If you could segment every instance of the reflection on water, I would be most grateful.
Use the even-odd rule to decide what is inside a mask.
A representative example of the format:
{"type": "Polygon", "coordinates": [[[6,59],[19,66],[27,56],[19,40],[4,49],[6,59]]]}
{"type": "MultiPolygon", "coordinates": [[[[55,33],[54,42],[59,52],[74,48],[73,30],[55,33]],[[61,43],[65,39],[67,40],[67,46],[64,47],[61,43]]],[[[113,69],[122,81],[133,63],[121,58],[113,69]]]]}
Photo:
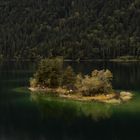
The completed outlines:
{"type": "Polygon", "coordinates": [[[58,118],[60,115],[60,118],[68,119],[69,122],[69,119],[73,119],[77,118],[81,116],[89,117],[89,116],[95,121],[100,121],[98,120],[106,119],[111,117],[111,105],[105,104],[104,105],[100,103],[84,102],[69,100],[68,100],[61,98],[61,99],[58,97],[53,97],[49,95],[47,97],[43,97],[36,95],[32,94],[31,97],[31,101],[37,104],[41,111],[44,115],[42,116],[48,117],[46,116],[56,117],[58,118]],[[69,118],[66,117],[70,116],[69,117],[69,118]],[[45,110],[48,109],[47,111],[45,110]],[[43,111],[44,109],[44,113],[43,111]],[[57,113],[57,116],[56,115],[57,113]]]}
{"type": "MultiPolygon", "coordinates": [[[[140,119],[140,97],[139,92],[136,92],[135,98],[129,103],[125,104],[121,106],[115,105],[116,106],[107,105],[96,103],[86,103],[62,100],[55,98],[50,97],[44,98],[37,96],[31,96],[27,88],[28,84],[28,79],[32,74],[35,68],[35,64],[30,62],[22,62],[17,63],[13,62],[8,62],[0,65],[0,140],[57,140],[97,140],[101,139],[114,140],[122,140],[126,139],[131,140],[139,139],[140,119]]],[[[100,69],[106,68],[111,69],[114,75],[114,79],[113,83],[116,89],[123,89],[134,90],[139,91],[140,89],[139,82],[140,84],[140,63],[133,63],[129,64],[102,62],[84,62],[82,63],[70,63],[74,67],[77,72],[81,71],[85,73],[89,73],[93,68],[100,69]]]]}

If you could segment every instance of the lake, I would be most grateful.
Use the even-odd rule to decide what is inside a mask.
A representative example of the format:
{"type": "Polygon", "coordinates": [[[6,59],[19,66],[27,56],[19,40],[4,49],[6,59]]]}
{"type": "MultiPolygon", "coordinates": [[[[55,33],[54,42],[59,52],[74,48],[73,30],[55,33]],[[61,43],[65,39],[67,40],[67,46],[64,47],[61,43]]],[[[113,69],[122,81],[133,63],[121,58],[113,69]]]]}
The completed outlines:
{"type": "Polygon", "coordinates": [[[139,129],[140,131],[140,63],[138,62],[125,63],[109,62],[82,62],[78,63],[74,62],[66,62],[64,66],[72,65],[76,72],[82,72],[86,74],[90,73],[93,69],[108,69],[112,71],[114,76],[113,81],[113,85],[115,89],[120,90],[128,90],[133,92],[135,96],[133,100],[127,103],[120,105],[110,105],[98,103],[82,102],[75,101],[69,100],[69,101],[55,97],[47,96],[49,97],[43,97],[29,94],[31,93],[27,88],[29,85],[29,79],[33,74],[36,68],[36,64],[32,62],[4,62],[0,64],[0,140],[67,140],[110,140],[139,140],[140,138],[139,129]]]}

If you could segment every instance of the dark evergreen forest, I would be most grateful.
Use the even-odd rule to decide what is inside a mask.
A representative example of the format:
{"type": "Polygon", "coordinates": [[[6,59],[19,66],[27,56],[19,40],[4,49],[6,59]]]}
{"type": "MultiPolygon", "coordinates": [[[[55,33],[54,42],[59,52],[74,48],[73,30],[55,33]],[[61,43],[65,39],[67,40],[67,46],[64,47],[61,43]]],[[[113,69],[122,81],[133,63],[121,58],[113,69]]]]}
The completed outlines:
{"type": "Polygon", "coordinates": [[[14,59],[33,59],[39,57],[64,56],[65,59],[105,59],[116,58],[120,56],[128,55],[138,57],[140,56],[140,0],[0,0],[0,55],[5,58],[14,59]]]}

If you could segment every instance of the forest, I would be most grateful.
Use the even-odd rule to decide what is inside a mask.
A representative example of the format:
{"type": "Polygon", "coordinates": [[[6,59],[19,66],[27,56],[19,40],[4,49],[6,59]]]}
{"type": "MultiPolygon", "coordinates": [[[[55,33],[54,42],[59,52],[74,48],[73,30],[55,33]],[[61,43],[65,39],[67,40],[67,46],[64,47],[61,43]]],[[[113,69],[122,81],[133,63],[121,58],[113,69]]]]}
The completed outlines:
{"type": "Polygon", "coordinates": [[[0,5],[0,56],[9,59],[34,59],[48,57],[62,56],[66,59],[78,60],[97,59],[109,59],[116,58],[122,56],[133,56],[139,59],[140,55],[140,0],[1,0],[0,5]]]}

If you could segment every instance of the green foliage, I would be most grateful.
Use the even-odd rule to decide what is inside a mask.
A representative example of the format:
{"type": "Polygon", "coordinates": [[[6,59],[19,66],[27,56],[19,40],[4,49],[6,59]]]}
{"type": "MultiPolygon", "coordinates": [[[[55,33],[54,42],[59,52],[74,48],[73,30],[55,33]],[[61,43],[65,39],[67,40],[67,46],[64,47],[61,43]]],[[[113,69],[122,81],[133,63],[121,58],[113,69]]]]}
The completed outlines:
{"type": "Polygon", "coordinates": [[[30,85],[33,89],[34,88],[38,86],[38,83],[36,79],[34,78],[30,78],[30,85]]]}
{"type": "Polygon", "coordinates": [[[0,60],[3,60],[3,55],[0,54],[0,60]]]}
{"type": "Polygon", "coordinates": [[[44,59],[40,62],[37,70],[33,78],[30,79],[30,86],[34,88],[34,87],[49,88],[59,88],[57,87],[65,88],[69,90],[76,91],[79,93],[81,93],[88,96],[90,95],[101,94],[105,94],[109,93],[113,91],[112,88],[111,81],[113,77],[112,73],[108,70],[99,70],[101,71],[95,70],[89,75],[82,76],[82,74],[80,74],[76,75],[73,70],[71,66],[68,66],[65,70],[63,67],[63,59],[61,58],[48,59],[50,58],[46,59],[44,59]]]}
{"type": "Polygon", "coordinates": [[[76,85],[77,89],[82,92],[83,96],[84,95],[90,96],[88,95],[103,94],[101,93],[108,94],[106,93],[112,92],[112,88],[111,81],[113,76],[111,72],[108,70],[104,71],[106,70],[99,70],[101,71],[95,70],[94,70],[91,75],[92,76],[87,75],[83,77],[80,75],[77,76],[77,80],[76,85]]]}
{"type": "Polygon", "coordinates": [[[73,88],[76,80],[76,77],[74,72],[71,66],[69,66],[64,70],[63,79],[63,84],[66,88],[70,89],[73,88]]]}
{"type": "Polygon", "coordinates": [[[56,58],[52,59],[45,59],[41,60],[41,62],[39,64],[37,71],[34,76],[34,77],[39,85],[41,85],[49,87],[56,87],[60,85],[61,85],[62,80],[61,77],[62,79],[63,63],[63,59],[59,58],[56,58]]]}
{"type": "Polygon", "coordinates": [[[75,82],[76,78],[75,74],[71,66],[68,66],[64,71],[63,64],[63,59],[61,58],[53,58],[51,59],[44,59],[39,63],[38,68],[35,74],[34,73],[34,78],[32,78],[30,79],[30,83],[31,87],[41,86],[46,87],[52,88],[55,87],[64,86],[64,87],[69,89],[73,87],[74,87],[75,82]]]}
{"type": "Polygon", "coordinates": [[[117,58],[118,56],[131,55],[136,57],[140,56],[140,44],[139,40],[140,28],[140,15],[139,17],[140,1],[138,0],[71,0],[5,0],[1,0],[0,5],[0,52],[5,58],[22,59],[32,59],[40,57],[57,56],[63,56],[67,59],[73,59],[78,60],[82,59],[105,58],[103,59],[113,58],[117,58]]]}

